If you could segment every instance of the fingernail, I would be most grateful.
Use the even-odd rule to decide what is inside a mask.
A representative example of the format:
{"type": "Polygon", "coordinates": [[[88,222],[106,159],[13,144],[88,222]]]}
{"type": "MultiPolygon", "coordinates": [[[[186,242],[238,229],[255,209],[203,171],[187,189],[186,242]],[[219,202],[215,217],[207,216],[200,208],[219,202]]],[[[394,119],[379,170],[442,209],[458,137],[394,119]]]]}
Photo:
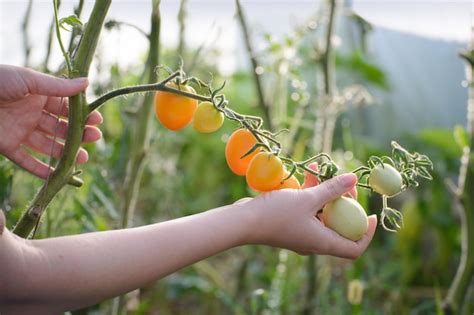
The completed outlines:
{"type": "Polygon", "coordinates": [[[72,80],[75,83],[82,85],[86,83],[88,83],[88,78],[86,77],[82,77],[80,78],[76,78],[72,80]]]}
{"type": "Polygon", "coordinates": [[[347,173],[339,176],[339,180],[345,188],[349,188],[353,186],[355,183],[357,179],[355,175],[351,173],[347,173]]]}

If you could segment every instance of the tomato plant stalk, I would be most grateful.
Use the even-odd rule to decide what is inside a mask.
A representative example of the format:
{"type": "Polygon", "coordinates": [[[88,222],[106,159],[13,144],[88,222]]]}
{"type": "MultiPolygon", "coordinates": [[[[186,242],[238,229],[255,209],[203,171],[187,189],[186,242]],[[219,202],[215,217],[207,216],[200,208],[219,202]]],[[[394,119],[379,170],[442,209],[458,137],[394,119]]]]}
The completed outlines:
{"type": "Polygon", "coordinates": [[[263,85],[261,81],[261,74],[257,73],[257,69],[259,65],[258,61],[250,40],[250,35],[245,17],[239,0],[235,0],[237,15],[243,34],[246,47],[250,60],[252,69],[251,70],[253,77],[258,96],[259,104],[262,109],[270,131],[274,129],[270,113],[270,108],[266,101],[263,89],[263,85]]]}
{"type": "Polygon", "coordinates": [[[457,187],[454,190],[454,202],[455,208],[459,210],[461,222],[461,241],[462,249],[461,256],[457,271],[444,302],[444,309],[447,314],[472,314],[473,306],[472,301],[469,296],[469,287],[474,280],[474,174],[474,83],[473,79],[474,65],[474,25],[472,25],[472,34],[471,47],[469,51],[460,55],[467,61],[467,79],[469,83],[469,94],[467,112],[467,117],[468,123],[467,128],[468,142],[464,148],[461,163],[457,187]]]}
{"type": "MultiPolygon", "coordinates": [[[[74,174],[74,167],[77,154],[82,141],[85,123],[89,112],[88,106],[84,92],[69,98],[70,109],[68,118],[69,120],[69,126],[63,154],[56,168],[37,194],[12,231],[22,237],[28,237],[36,225],[40,217],[54,197],[69,181],[74,174]]],[[[72,78],[87,77],[92,59],[94,55],[104,20],[112,0],[102,0],[95,2],[90,18],[85,30],[75,58],[72,62],[73,66],[70,76],[72,78]]]]}

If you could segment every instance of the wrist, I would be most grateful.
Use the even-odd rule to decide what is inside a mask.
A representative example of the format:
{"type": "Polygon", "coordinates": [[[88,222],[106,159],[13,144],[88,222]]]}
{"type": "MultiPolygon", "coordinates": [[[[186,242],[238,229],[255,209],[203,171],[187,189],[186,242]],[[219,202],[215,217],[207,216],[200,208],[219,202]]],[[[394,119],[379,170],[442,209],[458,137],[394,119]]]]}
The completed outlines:
{"type": "Polygon", "coordinates": [[[240,225],[239,232],[240,230],[239,236],[240,235],[236,246],[248,245],[257,243],[256,238],[256,232],[259,228],[258,210],[257,212],[255,208],[253,200],[241,202],[230,205],[231,209],[230,210],[234,212],[236,216],[236,221],[240,225]]]}

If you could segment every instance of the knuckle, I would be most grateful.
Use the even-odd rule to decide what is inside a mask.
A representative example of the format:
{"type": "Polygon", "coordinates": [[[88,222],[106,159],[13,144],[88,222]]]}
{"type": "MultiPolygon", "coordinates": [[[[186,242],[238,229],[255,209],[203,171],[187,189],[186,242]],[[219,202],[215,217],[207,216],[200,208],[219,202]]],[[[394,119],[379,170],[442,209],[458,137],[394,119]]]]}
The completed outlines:
{"type": "Polygon", "coordinates": [[[329,198],[334,198],[340,195],[341,194],[340,192],[339,185],[337,185],[338,179],[334,179],[336,180],[328,180],[324,186],[325,187],[325,191],[329,198]]]}

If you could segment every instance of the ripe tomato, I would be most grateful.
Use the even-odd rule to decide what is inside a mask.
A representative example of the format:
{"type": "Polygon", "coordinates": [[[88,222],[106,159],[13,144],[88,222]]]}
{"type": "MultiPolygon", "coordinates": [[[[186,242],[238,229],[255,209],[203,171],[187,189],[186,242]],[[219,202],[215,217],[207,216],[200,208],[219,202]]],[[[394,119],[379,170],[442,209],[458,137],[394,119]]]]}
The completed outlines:
{"type": "MultiPolygon", "coordinates": [[[[288,188],[293,189],[300,189],[301,187],[301,185],[296,177],[297,176],[292,175],[290,178],[284,181],[280,182],[279,187],[278,185],[277,189],[284,189],[288,188]]],[[[289,172],[285,170],[284,177],[282,178],[286,178],[289,174],[289,172]]]]}
{"type": "Polygon", "coordinates": [[[245,176],[249,164],[253,157],[258,154],[262,150],[259,148],[257,149],[249,155],[243,158],[240,158],[247,152],[258,142],[252,133],[246,129],[239,129],[234,131],[228,140],[225,150],[225,155],[227,163],[230,169],[237,175],[241,176],[245,176]]]}
{"type": "Polygon", "coordinates": [[[197,131],[203,133],[211,133],[219,129],[222,125],[224,121],[224,114],[216,109],[214,105],[210,102],[201,102],[198,106],[194,114],[193,123],[193,128],[197,131]]]}
{"type": "MultiPolygon", "coordinates": [[[[197,100],[187,97],[167,92],[157,91],[155,95],[154,103],[155,107],[155,112],[158,119],[166,128],[175,131],[182,129],[190,123],[197,106],[197,100]]],[[[183,91],[195,94],[195,90],[191,86],[181,85],[180,88],[183,91]]],[[[178,89],[177,85],[173,83],[168,83],[167,86],[178,89]]]]}
{"type": "Polygon", "coordinates": [[[323,211],[323,221],[325,225],[344,237],[356,241],[362,238],[363,235],[367,232],[368,226],[368,221],[366,213],[362,206],[354,199],[342,196],[324,206],[323,211]]]}
{"type": "Polygon", "coordinates": [[[277,189],[284,177],[284,172],[285,172],[283,164],[280,158],[269,152],[260,152],[252,159],[248,167],[246,175],[247,184],[254,190],[260,192],[265,192],[277,189]]]}
{"type": "Polygon", "coordinates": [[[368,182],[369,185],[373,190],[382,195],[393,196],[398,193],[402,190],[403,181],[402,177],[398,171],[394,167],[389,164],[384,163],[383,166],[379,164],[374,168],[371,171],[368,182]]]}

